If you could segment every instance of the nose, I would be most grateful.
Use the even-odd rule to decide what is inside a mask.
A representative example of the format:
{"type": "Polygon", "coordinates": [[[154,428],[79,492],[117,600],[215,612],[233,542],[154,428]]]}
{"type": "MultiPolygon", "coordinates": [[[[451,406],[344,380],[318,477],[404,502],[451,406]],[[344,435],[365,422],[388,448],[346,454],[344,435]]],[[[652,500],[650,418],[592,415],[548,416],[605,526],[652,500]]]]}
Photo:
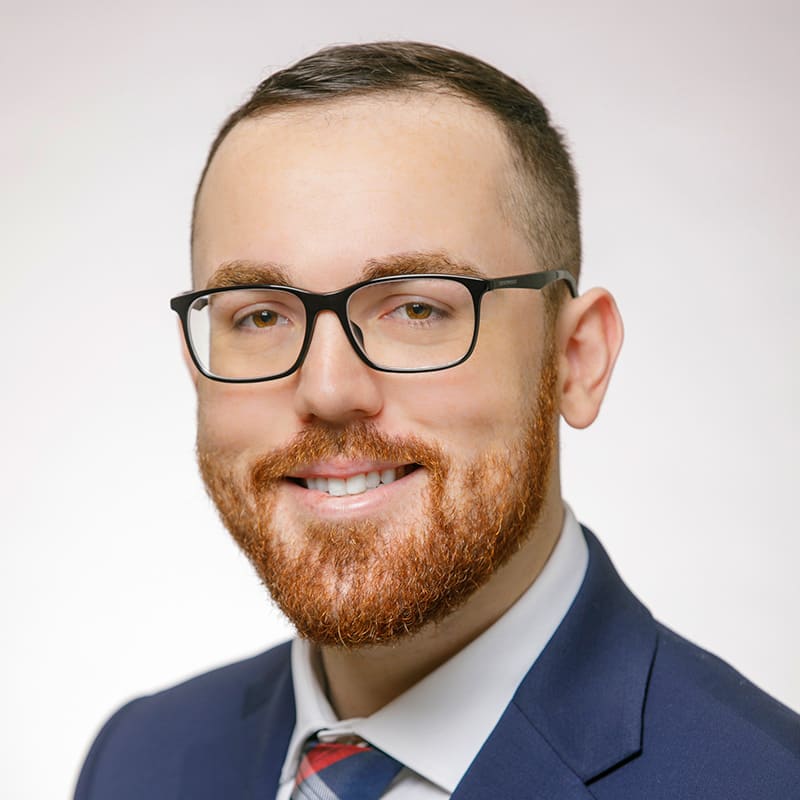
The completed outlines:
{"type": "Polygon", "coordinates": [[[341,425],[358,420],[372,417],[379,413],[383,405],[383,398],[380,386],[380,374],[366,365],[354,350],[335,314],[330,311],[323,311],[317,316],[311,342],[305,359],[298,372],[298,380],[295,396],[295,411],[303,421],[317,420],[333,425],[341,425]]]}

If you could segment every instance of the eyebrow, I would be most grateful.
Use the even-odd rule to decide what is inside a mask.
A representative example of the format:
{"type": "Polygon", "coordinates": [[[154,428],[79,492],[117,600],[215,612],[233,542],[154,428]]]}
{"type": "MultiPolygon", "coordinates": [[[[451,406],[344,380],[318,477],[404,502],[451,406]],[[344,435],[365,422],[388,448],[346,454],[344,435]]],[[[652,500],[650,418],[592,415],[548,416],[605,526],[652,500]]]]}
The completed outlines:
{"type": "Polygon", "coordinates": [[[486,274],[475,267],[465,262],[457,261],[445,253],[440,252],[417,252],[394,255],[385,258],[369,260],[362,273],[362,279],[366,280],[395,275],[404,275],[432,273],[462,275],[479,278],[487,278],[486,274]]]}
{"type": "Polygon", "coordinates": [[[212,289],[253,284],[283,285],[289,286],[290,282],[286,272],[280,265],[267,262],[255,262],[244,260],[237,260],[222,264],[210,277],[205,288],[212,289]]]}
{"type": "MultiPolygon", "coordinates": [[[[444,252],[438,251],[429,252],[425,251],[399,254],[368,260],[359,280],[366,280],[397,275],[432,274],[448,274],[461,275],[479,278],[486,278],[486,274],[470,264],[455,260],[444,252]]],[[[291,286],[292,282],[286,270],[276,263],[237,260],[222,264],[210,277],[205,288],[210,289],[256,284],[291,286]]]]}

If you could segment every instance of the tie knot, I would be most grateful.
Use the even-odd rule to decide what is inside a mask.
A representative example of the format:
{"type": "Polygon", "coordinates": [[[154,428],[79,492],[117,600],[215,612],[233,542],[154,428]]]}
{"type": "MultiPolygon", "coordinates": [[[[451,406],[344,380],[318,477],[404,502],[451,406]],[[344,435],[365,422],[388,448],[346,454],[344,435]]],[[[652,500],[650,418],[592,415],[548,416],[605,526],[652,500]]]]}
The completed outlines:
{"type": "Polygon", "coordinates": [[[324,743],[312,738],[306,745],[297,773],[291,800],[378,800],[403,766],[400,762],[370,745],[338,742],[324,743]]]}

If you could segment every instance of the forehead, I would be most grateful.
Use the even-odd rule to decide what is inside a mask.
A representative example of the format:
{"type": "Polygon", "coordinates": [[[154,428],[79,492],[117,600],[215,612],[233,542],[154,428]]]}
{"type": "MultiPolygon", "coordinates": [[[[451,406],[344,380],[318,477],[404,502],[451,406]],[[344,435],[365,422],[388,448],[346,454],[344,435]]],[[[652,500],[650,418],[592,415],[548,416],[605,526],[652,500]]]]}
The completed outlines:
{"type": "Polygon", "coordinates": [[[299,107],[239,123],[223,141],[209,168],[198,199],[193,254],[194,283],[204,286],[216,269],[229,262],[242,261],[279,265],[295,285],[326,292],[358,279],[366,263],[410,252],[436,252],[496,274],[513,271],[511,261],[530,256],[523,237],[506,214],[508,187],[514,173],[506,138],[491,115],[455,98],[431,93],[402,95],[374,96],[299,107]]]}

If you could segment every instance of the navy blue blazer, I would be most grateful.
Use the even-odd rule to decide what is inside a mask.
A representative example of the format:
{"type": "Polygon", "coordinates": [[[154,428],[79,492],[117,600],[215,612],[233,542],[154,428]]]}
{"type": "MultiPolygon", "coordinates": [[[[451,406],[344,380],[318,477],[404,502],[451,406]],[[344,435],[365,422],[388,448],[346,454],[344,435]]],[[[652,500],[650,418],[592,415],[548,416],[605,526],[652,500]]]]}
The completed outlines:
{"type": "MultiPolygon", "coordinates": [[[[750,684],[732,668],[658,624],[621,581],[597,540],[586,530],[590,555],[587,575],[570,611],[519,687],[513,699],[452,796],[456,800],[800,800],[800,717],[750,684]]],[[[77,785],[75,800],[268,800],[275,795],[295,716],[288,643],[257,656],[209,673],[155,695],[134,700],[109,719],[89,752],[77,785]]]]}

